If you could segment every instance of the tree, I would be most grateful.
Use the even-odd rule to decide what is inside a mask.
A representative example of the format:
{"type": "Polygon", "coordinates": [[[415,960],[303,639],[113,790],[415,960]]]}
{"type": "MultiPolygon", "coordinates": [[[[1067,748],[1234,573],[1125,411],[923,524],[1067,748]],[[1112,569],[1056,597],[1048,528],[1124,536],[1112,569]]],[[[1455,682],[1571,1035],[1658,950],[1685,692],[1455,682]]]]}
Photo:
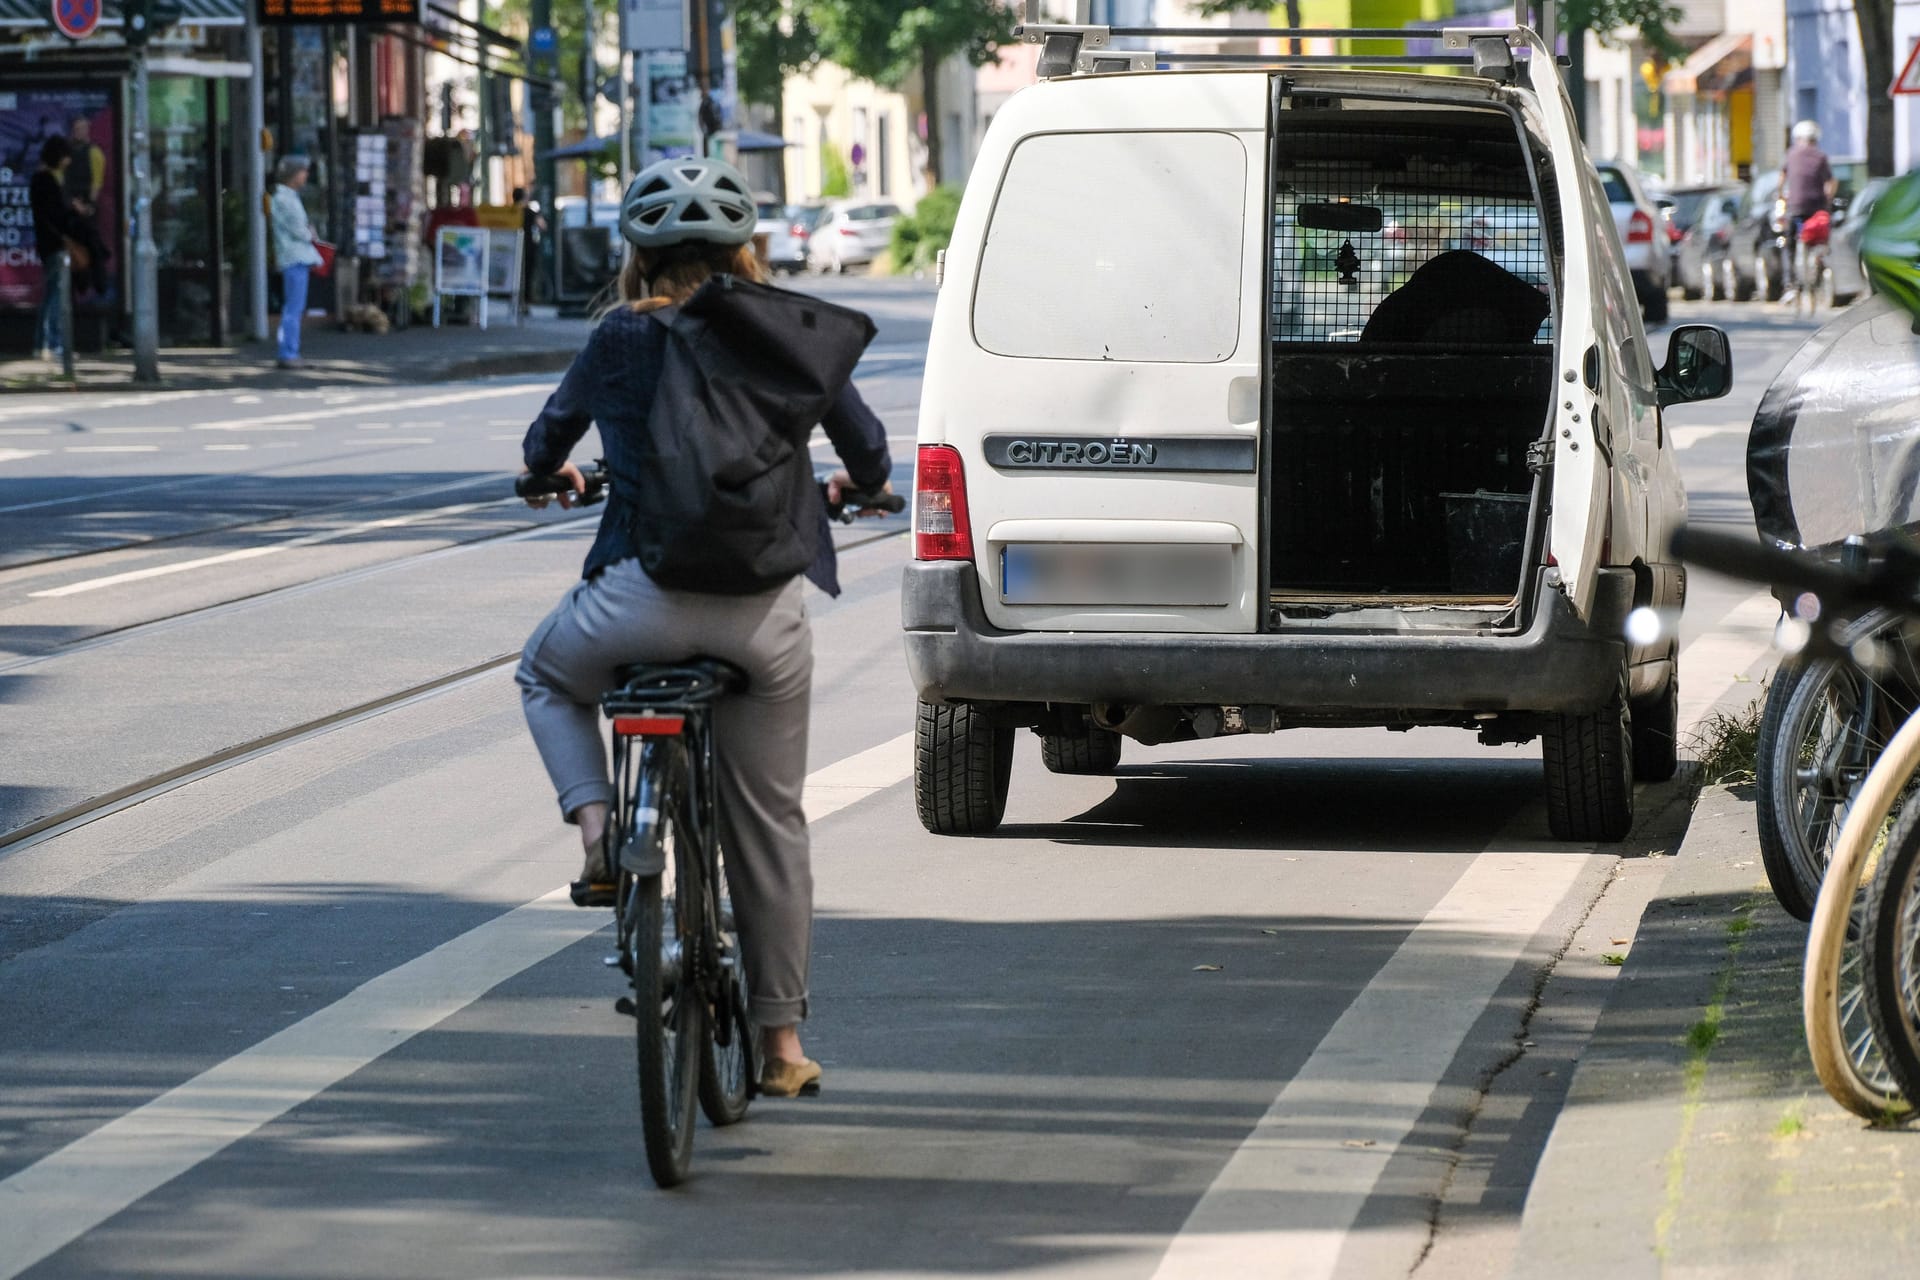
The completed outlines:
{"type": "Polygon", "coordinates": [[[1876,176],[1891,176],[1894,172],[1894,104],[1889,92],[1898,69],[1894,65],[1893,14],[1895,0],[1853,0],[1863,60],[1867,106],[1867,158],[1869,174],[1876,176]]]}
{"type": "MultiPolygon", "coordinates": [[[[584,7],[575,1],[553,5],[552,22],[557,37],[559,78],[562,86],[557,92],[566,128],[588,128],[587,112],[576,91],[578,70],[586,47],[584,7]]],[[[497,0],[490,12],[490,20],[503,32],[524,40],[529,35],[531,24],[531,6],[528,0],[497,0]]],[[[611,3],[596,5],[596,25],[604,30],[610,13],[617,12],[611,3]]]]}
{"type": "Polygon", "coordinates": [[[783,88],[786,77],[808,71],[819,61],[818,37],[807,9],[799,4],[786,4],[778,0],[738,0],[733,9],[737,57],[737,77],[740,96],[746,102],[773,108],[777,116],[781,113],[783,88]]]}
{"type": "Polygon", "coordinates": [[[812,0],[810,9],[822,56],[861,77],[895,89],[908,84],[918,73],[926,122],[928,187],[937,186],[942,178],[938,66],[953,54],[963,54],[974,67],[993,61],[1000,46],[1012,41],[1012,11],[998,0],[812,0]]]}

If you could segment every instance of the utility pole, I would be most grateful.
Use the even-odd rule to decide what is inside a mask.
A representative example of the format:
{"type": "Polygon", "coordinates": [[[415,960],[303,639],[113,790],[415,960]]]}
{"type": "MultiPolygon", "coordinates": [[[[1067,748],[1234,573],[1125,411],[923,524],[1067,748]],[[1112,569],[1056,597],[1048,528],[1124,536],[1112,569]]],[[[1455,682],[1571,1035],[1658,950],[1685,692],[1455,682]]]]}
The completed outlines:
{"type": "Polygon", "coordinates": [[[132,263],[134,381],[142,384],[159,382],[158,358],[157,251],[152,232],[152,197],[150,175],[150,121],[148,61],[144,38],[133,50],[132,130],[130,139],[133,183],[132,211],[134,236],[132,263]]]}
{"type": "Polygon", "coordinates": [[[552,153],[555,145],[554,112],[556,101],[554,88],[559,66],[557,35],[552,24],[552,0],[531,0],[530,15],[529,62],[536,78],[528,83],[528,92],[532,110],[535,159],[534,197],[549,226],[541,241],[539,262],[530,265],[548,280],[551,294],[557,298],[558,282],[552,275],[556,261],[552,246],[560,228],[555,204],[557,180],[556,165],[552,153]]]}

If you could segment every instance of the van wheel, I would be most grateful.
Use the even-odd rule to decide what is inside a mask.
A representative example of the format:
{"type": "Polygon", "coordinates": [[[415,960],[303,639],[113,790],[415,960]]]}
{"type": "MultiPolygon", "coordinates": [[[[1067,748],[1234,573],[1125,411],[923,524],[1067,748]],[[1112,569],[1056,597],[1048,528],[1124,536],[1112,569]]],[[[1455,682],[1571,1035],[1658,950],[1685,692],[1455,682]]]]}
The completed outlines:
{"type": "Polygon", "coordinates": [[[1624,670],[1609,704],[1592,713],[1548,717],[1542,740],[1549,824],[1554,839],[1580,842],[1624,840],[1633,823],[1634,735],[1624,670]]]}
{"type": "Polygon", "coordinates": [[[1122,738],[1118,733],[1087,723],[1079,732],[1071,734],[1042,734],[1042,762],[1051,773],[1066,775],[1109,775],[1118,767],[1122,753],[1122,738]]]}
{"type": "Polygon", "coordinates": [[[1677,739],[1679,708],[1677,658],[1675,654],[1672,673],[1663,692],[1634,710],[1631,719],[1635,779],[1650,782],[1663,782],[1671,779],[1677,771],[1679,757],[1677,739]]]}
{"type": "Polygon", "coordinates": [[[1009,788],[1015,729],[993,727],[982,712],[968,704],[940,705],[919,703],[915,734],[914,778],[916,807],[920,821],[928,832],[944,835],[986,834],[997,828],[1002,820],[1009,788]]]}

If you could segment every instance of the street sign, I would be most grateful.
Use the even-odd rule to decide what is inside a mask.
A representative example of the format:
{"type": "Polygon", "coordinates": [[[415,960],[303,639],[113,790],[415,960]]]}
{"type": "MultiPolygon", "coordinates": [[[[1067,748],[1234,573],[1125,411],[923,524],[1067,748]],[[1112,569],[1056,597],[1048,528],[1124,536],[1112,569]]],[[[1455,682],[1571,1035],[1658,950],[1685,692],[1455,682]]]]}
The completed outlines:
{"type": "Polygon", "coordinates": [[[530,53],[537,57],[550,57],[556,54],[558,49],[557,33],[552,26],[540,26],[533,29],[529,35],[528,48],[530,53]]]}
{"type": "Polygon", "coordinates": [[[82,39],[93,33],[101,17],[102,0],[52,0],[52,14],[56,27],[70,39],[82,39]]]}
{"type": "Polygon", "coordinates": [[[256,10],[260,24],[280,26],[335,23],[348,24],[420,24],[423,19],[423,0],[256,0],[256,10]]]}
{"type": "Polygon", "coordinates": [[[1916,41],[1901,71],[1890,88],[1890,95],[1920,94],[1920,64],[1920,43],[1916,41]]]}
{"type": "Polygon", "coordinates": [[[623,50],[630,52],[645,52],[686,49],[688,40],[686,0],[621,0],[621,37],[623,50]]]}

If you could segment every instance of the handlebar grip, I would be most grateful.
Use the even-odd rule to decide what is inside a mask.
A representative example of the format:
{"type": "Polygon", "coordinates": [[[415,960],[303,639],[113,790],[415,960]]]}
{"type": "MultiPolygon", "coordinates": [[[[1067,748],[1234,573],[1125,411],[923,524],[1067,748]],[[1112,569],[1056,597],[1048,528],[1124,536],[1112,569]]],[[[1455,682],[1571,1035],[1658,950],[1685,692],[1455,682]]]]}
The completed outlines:
{"type": "Polygon", "coordinates": [[[1684,561],[1741,580],[1817,595],[1830,610],[1853,611],[1864,605],[1882,604],[1912,612],[1915,602],[1898,590],[1843,567],[1815,553],[1785,549],[1765,544],[1749,534],[1732,534],[1688,526],[1674,532],[1672,551],[1684,561]]]}
{"type": "MultiPolygon", "coordinates": [[[[528,474],[517,477],[514,484],[514,494],[522,499],[544,495],[552,496],[573,492],[571,482],[564,476],[557,474],[528,474]]],[[[606,495],[607,473],[602,465],[579,468],[586,489],[579,495],[579,505],[593,505],[606,495]]]]}
{"type": "Polygon", "coordinates": [[[864,492],[852,490],[842,490],[840,506],[856,510],[872,509],[894,514],[904,511],[906,503],[903,495],[884,492],[864,492]]]}

